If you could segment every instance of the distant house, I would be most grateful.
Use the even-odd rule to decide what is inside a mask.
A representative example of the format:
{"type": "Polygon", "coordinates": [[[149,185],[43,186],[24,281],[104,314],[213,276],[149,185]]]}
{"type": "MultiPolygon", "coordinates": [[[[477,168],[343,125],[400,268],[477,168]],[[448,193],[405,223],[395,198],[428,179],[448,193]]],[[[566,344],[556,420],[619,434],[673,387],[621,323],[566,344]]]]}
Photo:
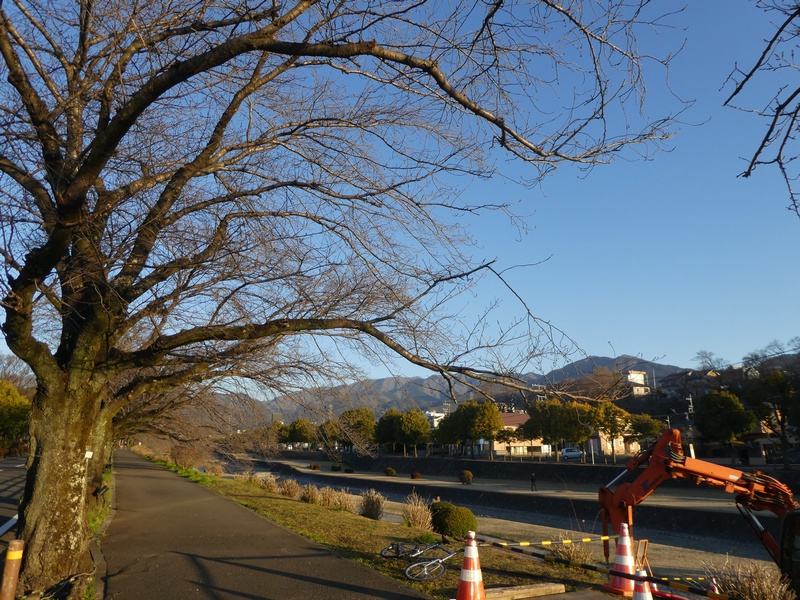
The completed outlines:
{"type": "Polygon", "coordinates": [[[721,388],[720,377],[718,371],[713,370],[687,370],[671,374],[662,378],[659,384],[659,388],[664,391],[667,398],[683,400],[690,396],[698,398],[721,388]]]}
{"type": "Polygon", "coordinates": [[[431,426],[432,429],[436,429],[438,426],[441,419],[448,415],[446,412],[441,412],[430,410],[424,413],[431,426]]]}
{"type": "Polygon", "coordinates": [[[593,462],[604,461],[616,454],[618,456],[635,455],[640,451],[640,446],[637,440],[626,441],[623,437],[611,438],[607,435],[597,430],[587,441],[587,451],[586,458],[587,462],[593,462]]]}
{"type": "Polygon", "coordinates": [[[624,382],[630,387],[631,393],[634,396],[641,396],[649,394],[651,390],[648,384],[647,375],[646,371],[629,370],[622,373],[624,382]]]}
{"type": "MultiPolygon", "coordinates": [[[[551,446],[544,444],[540,438],[533,440],[512,440],[507,442],[499,441],[493,442],[494,446],[494,452],[497,456],[504,457],[515,458],[549,456],[552,454],[551,446]]],[[[500,414],[503,421],[504,429],[512,432],[529,419],[529,415],[525,413],[514,412],[514,413],[509,412],[500,414]]]]}

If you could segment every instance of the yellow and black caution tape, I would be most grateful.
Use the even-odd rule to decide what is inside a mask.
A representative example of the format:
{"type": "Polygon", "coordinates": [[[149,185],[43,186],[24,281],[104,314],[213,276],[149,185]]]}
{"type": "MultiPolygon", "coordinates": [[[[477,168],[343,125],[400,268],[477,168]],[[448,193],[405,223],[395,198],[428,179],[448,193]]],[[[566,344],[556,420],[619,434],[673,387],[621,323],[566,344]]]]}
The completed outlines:
{"type": "Polygon", "coordinates": [[[596,572],[603,574],[652,583],[676,590],[719,600],[741,600],[740,598],[710,591],[704,588],[700,588],[671,581],[665,582],[665,578],[651,577],[643,577],[598,566],[580,563],[563,559],[547,554],[542,554],[532,550],[524,550],[518,546],[511,546],[505,543],[476,538],[476,542],[484,545],[497,547],[507,551],[518,553],[535,557],[546,562],[551,562],[568,566],[596,572]]]}
{"type": "Polygon", "coordinates": [[[694,577],[696,578],[688,577],[663,577],[653,576],[653,580],[654,579],[660,580],[660,582],[668,582],[672,581],[676,582],[685,581],[689,582],[694,581],[708,581],[710,578],[702,577],[694,577]]]}
{"type": "Polygon", "coordinates": [[[513,547],[517,546],[522,547],[536,546],[565,545],[569,545],[577,543],[585,543],[614,540],[618,536],[601,536],[595,538],[585,537],[587,538],[573,539],[549,540],[544,540],[536,542],[527,541],[509,542],[491,542],[491,545],[502,547],[513,547]]]}

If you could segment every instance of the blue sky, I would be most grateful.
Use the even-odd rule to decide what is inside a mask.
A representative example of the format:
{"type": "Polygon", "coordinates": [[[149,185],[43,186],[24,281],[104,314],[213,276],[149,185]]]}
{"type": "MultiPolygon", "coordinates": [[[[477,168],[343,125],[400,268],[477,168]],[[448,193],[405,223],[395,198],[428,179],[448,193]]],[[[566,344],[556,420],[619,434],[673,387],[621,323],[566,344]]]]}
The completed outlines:
{"type": "Polygon", "coordinates": [[[515,245],[488,234],[485,244],[502,257],[529,255],[533,260],[553,255],[547,263],[534,269],[533,280],[515,282],[537,314],[568,332],[589,355],[632,354],[678,366],[695,367],[694,356],[702,348],[733,362],[777,339],[783,342],[800,335],[800,319],[797,308],[800,295],[800,219],[786,209],[787,193],[777,171],[763,168],[749,179],[738,178],[764,130],[753,116],[722,106],[730,87],[722,87],[736,60],[749,67],[762,50],[762,40],[774,31],[767,16],[747,1],[706,0],[692,3],[677,21],[685,23],[686,48],[672,65],[670,81],[677,95],[696,101],[681,119],[698,125],[684,125],[671,143],[673,151],[656,155],[650,160],[599,167],[582,180],[568,169],[545,180],[540,193],[526,195],[536,212],[530,223],[537,229],[515,245]]]}
{"type": "MultiPolygon", "coordinates": [[[[500,217],[481,217],[472,229],[488,258],[497,257],[500,267],[549,259],[542,265],[508,274],[512,283],[536,314],[568,333],[588,355],[615,356],[626,354],[684,367],[698,367],[694,358],[699,350],[707,350],[732,363],[776,340],[783,342],[800,335],[800,321],[797,308],[800,295],[800,218],[787,210],[788,195],[777,171],[763,168],[748,180],[738,177],[763,133],[761,121],[750,115],[722,106],[731,86],[723,86],[736,61],[748,68],[762,50],[763,40],[773,32],[769,15],[757,10],[750,0],[705,0],[693,3],[671,21],[686,29],[647,42],[670,44],[685,37],[686,45],[671,67],[670,83],[677,96],[695,102],[682,116],[683,125],[671,143],[672,151],[655,154],[650,160],[599,166],[586,176],[566,167],[549,176],[538,190],[528,190],[500,180],[470,186],[464,193],[470,198],[489,196],[523,200],[532,231],[516,240],[500,217]]],[[[651,103],[650,116],[656,116],[660,106],[676,109],[675,99],[666,96],[651,103]]],[[[399,365],[394,374],[424,374],[399,365]]],[[[489,303],[482,296],[475,305],[489,303]]]]}
{"type": "MultiPolygon", "coordinates": [[[[630,354],[669,364],[693,368],[698,350],[708,350],[732,363],[775,340],[785,342],[800,334],[797,306],[800,295],[800,219],[786,209],[787,193],[777,171],[763,168],[748,180],[737,177],[763,132],[762,123],[753,116],[722,106],[729,88],[723,86],[736,61],[748,68],[762,50],[763,40],[774,31],[769,15],[757,10],[751,0],[704,0],[693,2],[670,21],[686,29],[642,42],[673,49],[685,38],[686,46],[671,66],[670,84],[677,96],[695,103],[681,116],[685,123],[671,142],[672,150],[638,161],[599,166],[587,175],[568,167],[560,168],[533,191],[500,179],[469,186],[463,194],[476,202],[483,196],[522,201],[521,213],[530,214],[528,234],[519,239],[500,215],[482,216],[471,227],[485,257],[498,259],[498,268],[550,259],[535,267],[509,272],[509,280],[537,315],[569,334],[589,356],[630,354]]],[[[674,98],[660,95],[654,81],[648,112],[651,118],[678,108],[674,98]]],[[[366,367],[371,376],[424,374],[404,363],[391,367],[366,367]]],[[[496,290],[484,288],[485,295],[473,301],[476,312],[491,301],[496,290]]],[[[507,302],[509,312],[519,308],[512,302],[507,302]]]]}

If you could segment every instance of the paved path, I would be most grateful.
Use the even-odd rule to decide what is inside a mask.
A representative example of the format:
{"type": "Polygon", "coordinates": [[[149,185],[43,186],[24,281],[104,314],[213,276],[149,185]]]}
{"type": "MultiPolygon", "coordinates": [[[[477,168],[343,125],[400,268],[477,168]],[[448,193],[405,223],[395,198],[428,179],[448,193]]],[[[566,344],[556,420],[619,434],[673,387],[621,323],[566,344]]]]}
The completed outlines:
{"type": "Polygon", "coordinates": [[[351,600],[374,599],[396,600],[429,597],[390,578],[335,555],[323,547],[277,525],[253,512],[128,451],[118,451],[115,456],[116,494],[116,513],[101,541],[101,550],[106,569],[104,597],[109,600],[260,599],[291,600],[351,600]]]}

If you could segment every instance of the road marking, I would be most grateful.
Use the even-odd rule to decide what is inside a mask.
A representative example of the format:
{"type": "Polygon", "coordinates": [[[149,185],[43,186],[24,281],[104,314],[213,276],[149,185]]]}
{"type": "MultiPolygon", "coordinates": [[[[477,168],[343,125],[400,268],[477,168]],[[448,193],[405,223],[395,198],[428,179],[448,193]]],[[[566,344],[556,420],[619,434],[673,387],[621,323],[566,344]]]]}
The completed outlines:
{"type": "Polygon", "coordinates": [[[0,527],[0,536],[4,535],[8,531],[17,523],[18,519],[18,514],[13,515],[7,522],[0,527]]]}

